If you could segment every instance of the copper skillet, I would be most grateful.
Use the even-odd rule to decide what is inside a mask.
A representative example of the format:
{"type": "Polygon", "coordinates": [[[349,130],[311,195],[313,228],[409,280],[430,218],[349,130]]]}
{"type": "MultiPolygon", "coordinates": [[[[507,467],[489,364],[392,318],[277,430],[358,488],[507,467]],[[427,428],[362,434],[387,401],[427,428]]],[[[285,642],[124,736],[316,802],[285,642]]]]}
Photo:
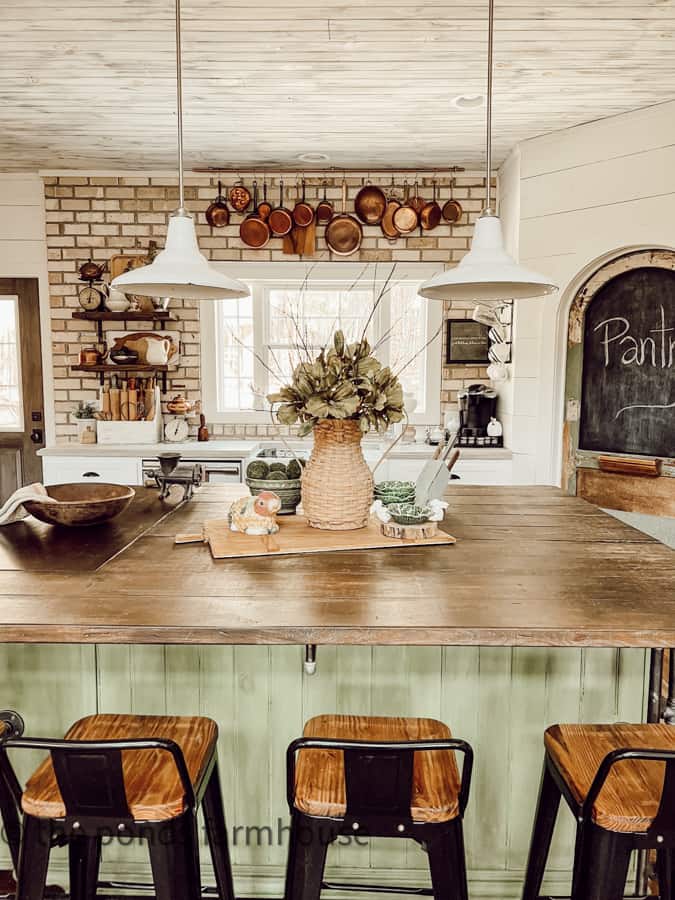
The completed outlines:
{"type": "Polygon", "coordinates": [[[389,191],[389,195],[387,201],[386,209],[380,225],[383,235],[390,241],[394,241],[401,235],[394,224],[393,219],[395,213],[401,206],[400,202],[395,194],[394,187],[394,181],[392,177],[392,182],[389,191]]]}
{"type": "Polygon", "coordinates": [[[358,250],[361,244],[363,236],[362,227],[356,218],[346,213],[347,195],[347,181],[343,178],[342,187],[342,212],[332,218],[326,227],[325,234],[326,244],[331,252],[340,256],[347,256],[358,250]]]}
{"type": "Polygon", "coordinates": [[[207,223],[210,227],[217,228],[226,227],[229,223],[230,215],[226,200],[222,193],[222,183],[219,179],[218,184],[218,194],[214,201],[209,206],[206,211],[205,216],[207,223]]]}
{"type": "Polygon", "coordinates": [[[229,191],[229,201],[234,210],[239,213],[244,213],[248,208],[251,202],[251,194],[240,179],[229,191]]]}
{"type": "Polygon", "coordinates": [[[254,211],[250,214],[241,222],[239,230],[240,237],[243,243],[252,248],[257,249],[263,248],[268,242],[271,236],[269,224],[260,216],[258,210],[258,188],[257,181],[253,181],[253,197],[254,211]]]}
{"type": "Polygon", "coordinates": [[[323,198],[316,207],[316,219],[319,224],[326,224],[330,221],[334,214],[333,205],[327,200],[327,182],[324,178],[323,185],[323,198]]]}
{"type": "Polygon", "coordinates": [[[425,204],[422,208],[419,214],[420,227],[426,231],[434,229],[440,224],[442,216],[442,210],[436,199],[436,182],[434,179],[433,186],[433,200],[425,204]]]}
{"type": "Polygon", "coordinates": [[[306,183],[304,178],[302,178],[302,199],[297,201],[295,205],[292,213],[294,224],[299,227],[306,227],[310,225],[314,219],[314,210],[310,204],[306,202],[306,183]]]}
{"type": "Polygon", "coordinates": [[[355,211],[360,221],[367,225],[377,225],[381,223],[387,207],[387,199],[383,191],[377,186],[367,182],[359,191],[355,199],[355,211]]]}
{"type": "Polygon", "coordinates": [[[267,222],[273,235],[278,236],[285,236],[290,232],[293,226],[293,220],[291,212],[283,206],[284,188],[283,179],[280,179],[279,185],[280,187],[280,196],[279,205],[270,212],[267,222]]]}
{"type": "Polygon", "coordinates": [[[422,212],[421,211],[426,204],[426,201],[419,195],[418,184],[417,179],[414,184],[414,194],[410,201],[410,205],[414,208],[418,215],[422,212]]]}
{"type": "Polygon", "coordinates": [[[266,176],[263,177],[263,200],[258,204],[257,209],[258,216],[265,221],[267,220],[272,210],[272,206],[267,197],[267,185],[266,176]]]}
{"type": "Polygon", "coordinates": [[[399,234],[410,234],[417,228],[419,220],[418,213],[412,204],[409,196],[410,192],[407,180],[404,185],[404,202],[393,214],[393,225],[399,234]]]}
{"type": "MultiPolygon", "coordinates": [[[[463,214],[463,210],[461,204],[451,196],[444,205],[442,209],[442,215],[444,220],[450,224],[456,224],[461,218],[463,214]]],[[[452,196],[453,180],[450,186],[450,192],[452,196]]]]}

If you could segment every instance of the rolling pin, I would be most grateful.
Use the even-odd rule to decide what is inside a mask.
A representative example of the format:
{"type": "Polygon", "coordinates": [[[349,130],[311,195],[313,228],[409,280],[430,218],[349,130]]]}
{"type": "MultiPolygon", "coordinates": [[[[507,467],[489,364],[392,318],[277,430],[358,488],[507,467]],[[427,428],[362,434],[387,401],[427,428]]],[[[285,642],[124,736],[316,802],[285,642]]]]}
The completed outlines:
{"type": "Polygon", "coordinates": [[[126,389],[122,389],[120,392],[120,405],[121,421],[128,421],[130,417],[129,414],[129,391],[126,389]]]}
{"type": "Polygon", "coordinates": [[[121,410],[120,389],[115,387],[110,389],[110,409],[113,421],[120,421],[121,417],[121,410]]]}

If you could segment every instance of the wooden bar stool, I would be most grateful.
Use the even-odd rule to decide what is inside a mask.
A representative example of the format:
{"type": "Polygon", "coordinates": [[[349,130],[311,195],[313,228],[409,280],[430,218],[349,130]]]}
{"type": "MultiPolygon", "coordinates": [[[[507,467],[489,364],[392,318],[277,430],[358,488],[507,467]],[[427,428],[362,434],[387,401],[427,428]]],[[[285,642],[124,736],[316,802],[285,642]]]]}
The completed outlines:
{"type": "Polygon", "coordinates": [[[201,717],[97,715],[82,719],[70,728],[63,740],[27,738],[15,733],[4,741],[3,748],[27,748],[48,750],[50,754],[29,779],[23,794],[16,781],[14,790],[24,812],[21,845],[18,863],[16,900],[43,900],[51,846],[68,844],[72,900],[92,900],[96,895],[102,840],[109,837],[140,838],[148,841],[156,900],[199,900],[201,888],[196,812],[202,806],[220,900],[235,900],[218,770],[216,746],[218,731],[215,721],[201,717]]]}
{"type": "Polygon", "coordinates": [[[675,728],[663,724],[617,725],[554,725],[545,732],[545,759],[523,891],[523,900],[535,900],[539,895],[561,796],[565,798],[577,821],[572,894],[573,900],[618,900],[624,896],[631,851],[656,849],[661,900],[675,900],[673,860],[675,845],[675,728]]]}
{"type": "Polygon", "coordinates": [[[325,884],[323,876],[328,845],[340,835],[411,838],[424,846],[428,853],[433,890],[419,889],[414,892],[432,894],[438,900],[467,900],[467,890],[462,825],[462,819],[469,793],[473,753],[468,743],[453,738],[445,724],[432,719],[324,715],[311,719],[304,728],[303,737],[292,742],[287,750],[287,797],[292,819],[284,900],[318,900],[322,887],[366,891],[373,888],[362,884],[325,884]],[[461,779],[456,764],[454,750],[464,754],[461,779]]]}

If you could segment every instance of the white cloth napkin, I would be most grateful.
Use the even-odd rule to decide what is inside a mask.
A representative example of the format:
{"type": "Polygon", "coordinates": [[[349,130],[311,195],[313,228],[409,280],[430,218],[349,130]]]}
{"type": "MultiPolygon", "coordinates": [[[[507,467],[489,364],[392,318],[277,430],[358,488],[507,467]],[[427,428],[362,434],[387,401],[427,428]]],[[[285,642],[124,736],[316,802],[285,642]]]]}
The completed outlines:
{"type": "Polygon", "coordinates": [[[0,509],[0,527],[20,520],[29,515],[23,505],[25,501],[36,500],[45,503],[54,503],[59,502],[48,496],[46,488],[40,483],[33,484],[24,486],[15,491],[0,509]]]}

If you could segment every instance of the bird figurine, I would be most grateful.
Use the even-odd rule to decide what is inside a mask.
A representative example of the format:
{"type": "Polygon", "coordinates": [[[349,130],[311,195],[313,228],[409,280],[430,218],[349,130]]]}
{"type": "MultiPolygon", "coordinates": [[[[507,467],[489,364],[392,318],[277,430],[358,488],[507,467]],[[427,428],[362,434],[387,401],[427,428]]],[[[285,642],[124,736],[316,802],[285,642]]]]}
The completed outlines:
{"type": "Polygon", "coordinates": [[[273,534],[279,531],[279,526],[276,520],[276,515],[281,508],[281,500],[277,494],[271,491],[261,491],[258,495],[241,498],[232,503],[228,516],[231,530],[250,535],[264,535],[273,534]]]}

